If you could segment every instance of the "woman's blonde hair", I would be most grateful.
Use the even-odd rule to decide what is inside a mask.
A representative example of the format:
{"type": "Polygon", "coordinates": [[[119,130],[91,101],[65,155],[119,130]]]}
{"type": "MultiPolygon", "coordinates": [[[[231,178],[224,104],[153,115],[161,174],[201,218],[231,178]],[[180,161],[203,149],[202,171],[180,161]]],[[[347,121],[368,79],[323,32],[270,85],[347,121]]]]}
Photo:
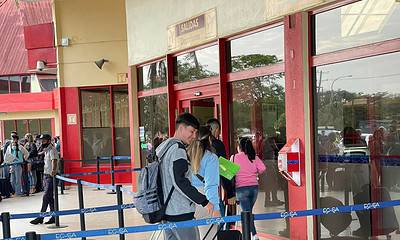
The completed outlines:
{"type": "Polygon", "coordinates": [[[196,140],[192,142],[189,146],[187,151],[188,153],[189,158],[190,158],[192,170],[194,174],[198,174],[200,167],[200,163],[202,158],[204,154],[204,151],[199,140],[196,139],[196,140]]]}
{"type": "Polygon", "coordinates": [[[207,126],[201,126],[199,129],[197,139],[190,144],[187,150],[191,163],[191,167],[194,174],[199,174],[200,164],[206,150],[212,151],[212,146],[211,148],[210,140],[211,132],[209,127],[207,126]]]}

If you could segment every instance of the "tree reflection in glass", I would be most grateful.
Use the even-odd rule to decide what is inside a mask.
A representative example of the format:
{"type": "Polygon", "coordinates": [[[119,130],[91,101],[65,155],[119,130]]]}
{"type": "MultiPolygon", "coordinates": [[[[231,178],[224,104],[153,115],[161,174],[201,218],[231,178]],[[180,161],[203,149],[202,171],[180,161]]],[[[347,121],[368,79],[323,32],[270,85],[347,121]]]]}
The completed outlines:
{"type": "Polygon", "coordinates": [[[184,54],[176,57],[174,67],[175,69],[174,76],[175,74],[174,81],[178,83],[197,80],[219,75],[218,50],[218,46],[212,46],[206,48],[184,54]]]}
{"type": "Polygon", "coordinates": [[[167,138],[168,134],[168,107],[166,103],[167,101],[167,94],[162,94],[160,95],[150,96],[139,99],[140,121],[140,134],[141,152],[141,156],[142,164],[145,164],[146,156],[151,152],[152,148],[152,142],[155,137],[167,138]]]}
{"type": "Polygon", "coordinates": [[[147,90],[155,88],[162,87],[167,85],[166,61],[162,59],[162,61],[152,63],[148,65],[146,65],[138,69],[138,73],[139,90],[147,90]]]}

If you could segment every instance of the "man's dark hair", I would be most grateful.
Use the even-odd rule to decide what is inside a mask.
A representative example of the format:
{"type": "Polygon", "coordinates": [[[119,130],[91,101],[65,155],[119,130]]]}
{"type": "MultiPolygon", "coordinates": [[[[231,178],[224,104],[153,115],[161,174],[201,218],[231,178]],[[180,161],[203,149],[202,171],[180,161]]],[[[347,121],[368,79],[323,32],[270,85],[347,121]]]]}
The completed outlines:
{"type": "Polygon", "coordinates": [[[189,113],[184,113],[180,115],[179,115],[176,120],[175,122],[176,126],[176,129],[179,125],[183,124],[187,126],[191,126],[196,129],[199,129],[200,125],[200,124],[196,117],[189,113]]]}
{"type": "Polygon", "coordinates": [[[47,140],[51,141],[52,138],[50,134],[42,134],[40,137],[40,139],[47,140]]]}

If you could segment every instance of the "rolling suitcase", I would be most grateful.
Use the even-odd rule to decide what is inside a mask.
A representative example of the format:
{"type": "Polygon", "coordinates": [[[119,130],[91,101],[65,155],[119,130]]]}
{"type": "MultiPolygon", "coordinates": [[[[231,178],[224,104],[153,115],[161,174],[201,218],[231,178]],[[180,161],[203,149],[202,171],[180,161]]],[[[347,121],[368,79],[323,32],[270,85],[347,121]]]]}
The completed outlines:
{"type": "MultiPolygon", "coordinates": [[[[212,240],[216,240],[214,239],[217,238],[217,240],[242,240],[242,235],[240,231],[239,230],[235,230],[227,229],[223,230],[223,228],[225,224],[222,224],[218,226],[218,229],[216,233],[213,237],[212,240]]],[[[211,226],[203,238],[203,240],[205,240],[210,232],[213,226],[211,226]]],[[[225,212],[227,212],[228,208],[229,205],[226,205],[225,212]]],[[[235,225],[236,227],[236,224],[235,225]]]]}
{"type": "Polygon", "coordinates": [[[222,230],[217,233],[217,240],[242,240],[242,235],[240,231],[236,230],[222,230]]]}

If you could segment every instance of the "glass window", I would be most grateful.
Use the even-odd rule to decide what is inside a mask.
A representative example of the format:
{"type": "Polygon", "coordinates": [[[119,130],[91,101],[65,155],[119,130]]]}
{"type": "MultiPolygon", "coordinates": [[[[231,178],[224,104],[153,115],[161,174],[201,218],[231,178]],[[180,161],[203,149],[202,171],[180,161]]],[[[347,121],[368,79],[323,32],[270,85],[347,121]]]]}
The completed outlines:
{"type": "Polygon", "coordinates": [[[365,0],[351,4],[329,11],[315,15],[315,53],[319,54],[347,48],[396,38],[400,37],[400,4],[394,0],[365,0]]]}
{"type": "Polygon", "coordinates": [[[218,47],[219,46],[215,45],[210,47],[191,52],[178,56],[173,60],[175,61],[174,68],[174,81],[177,83],[187,82],[210,77],[215,76],[219,74],[219,60],[218,47]]]}
{"type": "Polygon", "coordinates": [[[112,156],[112,140],[111,136],[112,136],[111,128],[83,128],[83,156],[85,161],[90,162],[90,160],[94,160],[98,156],[112,156]]]}
{"type": "Polygon", "coordinates": [[[22,76],[21,79],[21,91],[23,92],[27,92],[25,93],[31,92],[31,81],[30,76],[22,76]]]}
{"type": "Polygon", "coordinates": [[[147,65],[146,65],[138,69],[139,85],[139,91],[144,90],[152,89],[155,88],[165,86],[167,85],[167,76],[166,61],[164,60],[162,61],[157,62],[147,65]]]}
{"type": "MultiPolygon", "coordinates": [[[[280,212],[284,209],[288,210],[288,192],[286,180],[279,174],[277,162],[277,153],[286,143],[285,99],[285,81],[283,73],[237,81],[229,85],[231,102],[229,107],[230,131],[230,149],[234,151],[230,154],[236,153],[237,140],[242,137],[248,137],[252,142],[257,155],[263,162],[266,166],[266,172],[259,176],[260,193],[254,209],[254,213],[276,212],[280,212]]],[[[288,220],[280,220],[256,221],[257,228],[274,235],[278,235],[289,237],[288,220]]]]}
{"type": "Polygon", "coordinates": [[[95,89],[91,90],[82,90],[81,93],[82,112],[83,122],[83,127],[111,127],[110,116],[110,94],[108,89],[95,89]]]}
{"type": "MultiPolygon", "coordinates": [[[[400,66],[400,52],[318,67],[315,70],[314,84],[316,116],[315,125],[317,126],[315,139],[316,153],[318,161],[316,176],[318,183],[319,207],[335,206],[341,203],[347,205],[384,201],[388,201],[400,192],[400,113],[400,89],[399,85],[400,73],[396,66],[400,66]]],[[[344,228],[340,236],[356,236],[366,239],[373,233],[382,232],[393,227],[398,228],[397,221],[393,221],[393,211],[400,214],[400,207],[389,210],[377,210],[361,212],[354,212],[350,215],[342,214],[342,221],[331,221],[321,217],[320,222],[328,228],[321,227],[321,238],[331,237],[332,233],[327,229],[336,229],[340,227],[340,223],[348,221],[351,228],[344,228]]]]}
{"type": "Polygon", "coordinates": [[[228,46],[230,45],[227,50],[230,51],[230,57],[228,57],[227,72],[235,72],[253,68],[260,67],[277,63],[283,62],[284,58],[284,30],[282,25],[274,28],[259,32],[230,41],[228,46]]]}
{"type": "Polygon", "coordinates": [[[10,93],[20,93],[20,77],[18,76],[13,76],[9,78],[10,80],[10,93]]]}
{"type": "Polygon", "coordinates": [[[39,83],[41,91],[42,92],[51,91],[56,88],[57,88],[57,79],[49,79],[45,78],[47,79],[39,79],[39,83]]]}
{"type": "Polygon", "coordinates": [[[15,121],[13,120],[7,120],[2,122],[4,122],[4,138],[6,139],[10,139],[11,132],[16,130],[15,125],[15,121]]]}
{"type": "Polygon", "coordinates": [[[83,153],[85,161],[94,159],[98,156],[112,156],[112,139],[110,107],[110,94],[108,89],[91,89],[89,90],[81,90],[82,125],[84,148],[83,153]]]}
{"type": "Polygon", "coordinates": [[[34,119],[32,120],[28,120],[29,122],[29,130],[31,134],[39,134],[40,132],[40,125],[39,121],[41,120],[37,119],[34,119]]]}
{"type": "Polygon", "coordinates": [[[128,90],[125,86],[124,88],[119,87],[117,88],[113,88],[114,111],[115,133],[115,154],[119,156],[131,156],[130,147],[129,109],[129,103],[128,90]]]}
{"type": "Polygon", "coordinates": [[[146,158],[151,152],[153,148],[153,140],[157,137],[164,139],[168,136],[168,105],[166,104],[167,100],[167,94],[161,94],[163,95],[150,96],[139,99],[139,113],[140,119],[139,123],[140,125],[139,129],[141,149],[141,160],[142,166],[146,166],[146,158]]]}
{"type": "Polygon", "coordinates": [[[52,119],[40,119],[40,128],[41,134],[47,133],[48,134],[52,135],[51,120],[52,119]]]}
{"type": "Polygon", "coordinates": [[[8,94],[9,92],[9,84],[8,77],[0,77],[0,94],[8,94]]]}
{"type": "Polygon", "coordinates": [[[28,131],[27,120],[16,120],[17,127],[17,131],[18,135],[20,138],[21,140],[23,137],[27,132],[28,131]]]}

